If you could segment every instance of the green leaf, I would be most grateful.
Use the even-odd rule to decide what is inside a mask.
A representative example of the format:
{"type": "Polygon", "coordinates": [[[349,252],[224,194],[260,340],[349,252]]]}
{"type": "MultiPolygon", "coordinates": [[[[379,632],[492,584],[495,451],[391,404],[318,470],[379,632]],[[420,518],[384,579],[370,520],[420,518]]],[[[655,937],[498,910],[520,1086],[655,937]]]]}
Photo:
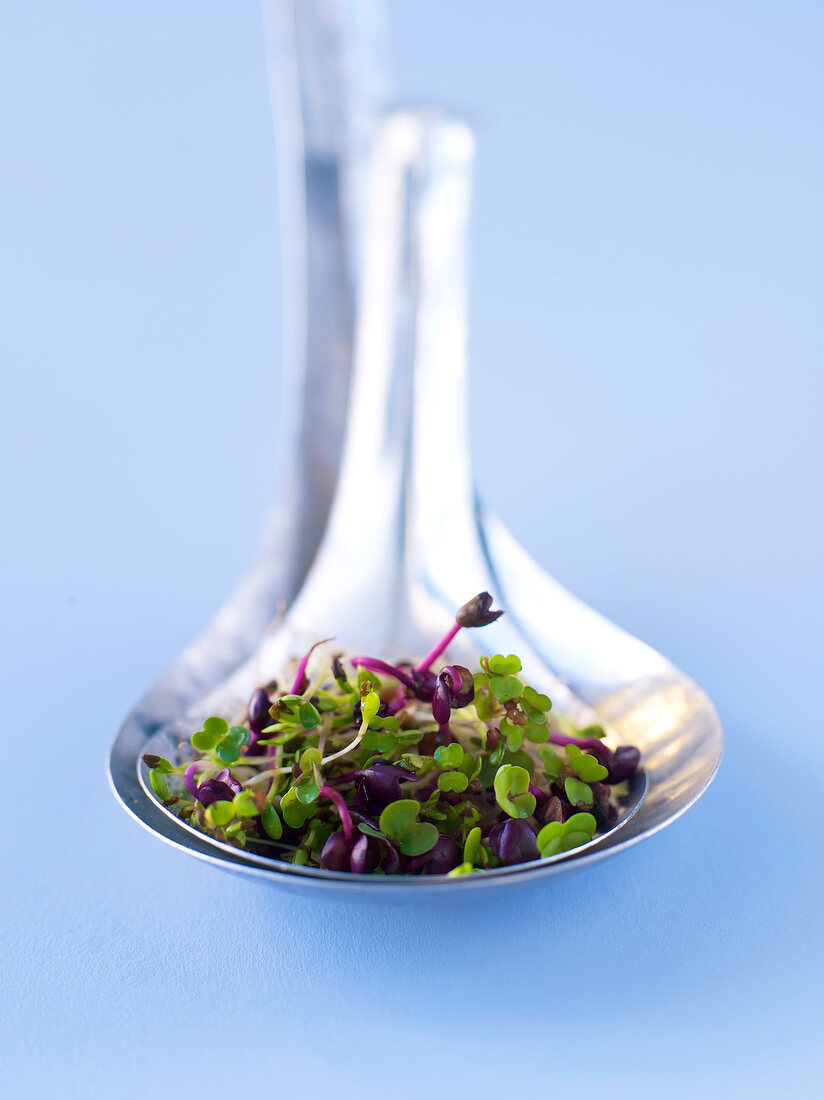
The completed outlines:
{"type": "Polygon", "coordinates": [[[564,851],[568,851],[583,844],[587,843],[590,839],[586,833],[575,831],[565,833],[562,843],[562,847],[564,851]]]}
{"type": "Polygon", "coordinates": [[[561,822],[553,822],[544,826],[537,835],[537,844],[543,856],[543,848],[550,840],[563,837],[565,830],[565,825],[561,822]]]}
{"type": "Polygon", "coordinates": [[[508,731],[506,739],[507,747],[510,752],[517,752],[522,746],[524,742],[524,729],[518,726],[514,726],[512,730],[508,731]]]}
{"type": "Polygon", "coordinates": [[[591,839],[595,832],[597,825],[595,817],[591,814],[587,812],[580,812],[570,816],[565,825],[566,829],[572,831],[580,831],[587,834],[588,839],[591,839]]]}
{"type": "Polygon", "coordinates": [[[201,730],[192,734],[191,739],[191,743],[194,748],[202,752],[207,752],[214,748],[218,742],[219,738],[205,733],[201,730]]]}
{"type": "Polygon", "coordinates": [[[529,818],[535,810],[536,799],[528,790],[530,779],[529,773],[526,769],[510,764],[501,765],[496,774],[493,785],[497,803],[510,816],[514,818],[529,818]]]}
{"type": "Polygon", "coordinates": [[[535,768],[535,761],[524,749],[514,753],[508,754],[504,762],[517,766],[527,771],[531,777],[535,768]]]}
{"type": "MultiPolygon", "coordinates": [[[[507,751],[506,738],[501,738],[489,754],[489,760],[491,764],[497,766],[502,762],[507,751]]],[[[488,785],[488,782],[483,785],[488,785]]]]}
{"type": "Polygon", "coordinates": [[[380,706],[381,701],[379,696],[375,690],[368,690],[361,698],[362,721],[368,725],[375,717],[380,706]]]}
{"type": "Polygon", "coordinates": [[[476,778],[480,771],[481,765],[480,759],[476,759],[471,752],[464,752],[464,757],[458,769],[465,774],[469,780],[476,778]]]}
{"type": "Polygon", "coordinates": [[[494,702],[487,693],[476,693],[474,700],[474,705],[477,713],[480,720],[485,722],[491,720],[494,712],[494,702]]]}
{"type": "Polygon", "coordinates": [[[596,827],[596,820],[591,814],[584,812],[572,815],[565,823],[552,823],[547,825],[538,833],[537,842],[540,853],[543,858],[573,849],[589,842],[594,834],[596,827]]]}
{"type": "Polygon", "coordinates": [[[434,845],[438,838],[438,830],[435,825],[428,823],[419,823],[411,827],[399,840],[400,849],[406,856],[417,856],[429,851],[434,845]]]}
{"type": "Polygon", "coordinates": [[[538,833],[537,842],[540,853],[543,858],[563,852],[569,851],[588,842],[594,834],[596,827],[596,821],[592,814],[584,812],[574,814],[564,823],[552,823],[547,825],[538,833]]]}
{"type": "MultiPolygon", "coordinates": [[[[608,769],[602,766],[595,757],[587,753],[579,753],[570,760],[570,768],[586,783],[600,781],[608,775],[608,769]]],[[[568,750],[574,746],[568,746],[568,750]]]]}
{"type": "Polygon", "coordinates": [[[533,743],[540,744],[545,743],[550,732],[545,724],[535,724],[530,720],[524,728],[524,732],[528,740],[533,743]]]}
{"type": "Polygon", "coordinates": [[[236,794],[233,800],[233,803],[236,815],[241,818],[254,817],[258,815],[257,805],[251,791],[243,790],[236,794]]]}
{"type": "Polygon", "coordinates": [[[282,795],[280,809],[283,820],[290,828],[297,829],[301,828],[316,813],[316,803],[305,804],[298,800],[298,794],[296,789],[293,785],[282,795]]]}
{"type": "Polygon", "coordinates": [[[541,726],[545,726],[548,720],[548,715],[538,708],[533,706],[522,697],[519,703],[521,709],[529,719],[530,723],[541,726]]]}
{"type": "Polygon", "coordinates": [[[301,724],[305,729],[314,729],[321,725],[322,718],[316,707],[310,701],[305,701],[299,706],[298,713],[298,717],[301,724]]]}
{"type": "Polygon", "coordinates": [[[170,797],[165,777],[163,773],[156,768],[152,768],[149,773],[150,784],[154,792],[161,800],[165,800],[170,797]]]}
{"type": "Polygon", "coordinates": [[[599,723],[578,729],[577,735],[582,738],[588,738],[603,739],[606,735],[604,728],[599,723]]]}
{"type": "Polygon", "coordinates": [[[520,699],[524,685],[516,676],[510,675],[500,676],[496,675],[490,678],[489,685],[490,693],[502,702],[520,699]]]}
{"type": "Polygon", "coordinates": [[[429,800],[427,802],[422,808],[422,813],[425,813],[426,817],[433,821],[443,822],[447,820],[447,814],[430,807],[429,800]]]}
{"type": "Polygon", "coordinates": [[[380,815],[379,824],[382,832],[396,839],[400,838],[415,825],[420,809],[420,802],[410,799],[402,799],[389,804],[380,815]]]}
{"type": "Polygon", "coordinates": [[[500,676],[519,672],[523,668],[520,660],[514,653],[507,656],[497,654],[489,658],[488,663],[490,671],[500,676]]]}
{"type": "Polygon", "coordinates": [[[464,847],[463,856],[464,862],[473,867],[478,857],[481,846],[482,833],[479,827],[472,828],[467,836],[464,847]]]}
{"type": "Polygon", "coordinates": [[[429,756],[424,756],[414,753],[404,753],[401,757],[402,764],[415,771],[419,776],[423,776],[433,770],[436,766],[434,758],[429,756]]]}
{"type": "Polygon", "coordinates": [[[295,788],[298,801],[306,805],[316,802],[318,797],[321,785],[317,780],[314,774],[306,775],[296,783],[295,788]]]}
{"type": "Polygon", "coordinates": [[[538,755],[543,763],[545,772],[550,779],[558,779],[562,773],[563,769],[563,762],[560,756],[556,753],[551,745],[541,745],[537,750],[538,755]]]}
{"type": "Polygon", "coordinates": [[[481,757],[481,767],[479,773],[480,780],[485,789],[492,786],[499,765],[504,763],[518,766],[525,769],[531,775],[535,767],[535,763],[528,753],[522,750],[512,753],[507,750],[505,740],[502,739],[489,754],[481,757]]]}
{"type": "Polygon", "coordinates": [[[546,858],[550,856],[558,854],[562,851],[563,834],[549,839],[544,843],[543,847],[539,845],[539,851],[542,858],[546,858]]]}
{"type": "Polygon", "coordinates": [[[388,731],[397,732],[400,728],[400,722],[394,715],[381,716],[376,714],[372,721],[378,728],[382,728],[388,731]]]}
{"type": "Polygon", "coordinates": [[[228,723],[222,718],[218,716],[211,716],[204,721],[202,730],[198,731],[191,736],[191,744],[200,751],[209,751],[216,746],[229,729],[228,723]]]}
{"type": "Polygon", "coordinates": [[[235,726],[228,730],[217,748],[217,754],[221,760],[228,764],[232,764],[239,758],[241,746],[249,742],[251,732],[245,727],[235,726]]]}
{"type": "Polygon", "coordinates": [[[465,791],[469,784],[469,779],[462,771],[449,771],[441,774],[438,778],[437,785],[440,790],[461,793],[465,791]]]}
{"type": "Polygon", "coordinates": [[[283,830],[281,821],[279,816],[273,805],[269,804],[265,808],[260,818],[262,826],[269,837],[276,840],[281,838],[283,830]]]}
{"type": "Polygon", "coordinates": [[[226,734],[229,729],[228,722],[223,718],[219,716],[213,716],[206,719],[203,724],[203,732],[220,737],[226,734]]]}
{"type": "Polygon", "coordinates": [[[524,732],[523,728],[513,723],[507,718],[502,718],[500,725],[500,731],[503,737],[505,737],[507,746],[510,752],[516,752],[522,747],[524,740],[524,732]]]}
{"type": "Polygon", "coordinates": [[[422,806],[415,800],[406,799],[392,803],[384,809],[379,820],[381,831],[397,841],[402,852],[410,856],[420,855],[432,848],[438,838],[438,829],[430,823],[418,823],[417,818],[422,806]]]}
{"type": "Polygon", "coordinates": [[[309,747],[303,751],[300,757],[299,765],[302,772],[305,775],[311,774],[316,766],[320,766],[322,759],[322,755],[320,751],[317,747],[309,747]]]}
{"type": "MultiPolygon", "coordinates": [[[[366,733],[361,743],[361,748],[365,751],[375,753],[382,755],[391,752],[395,746],[396,740],[392,733],[378,729],[370,729],[366,733]]],[[[419,736],[416,732],[415,741],[419,740],[419,736]]]]}
{"type": "Polygon", "coordinates": [[[227,836],[236,839],[245,849],[246,843],[246,832],[243,827],[242,822],[237,821],[225,828],[227,836]]]}
{"type": "Polygon", "coordinates": [[[568,777],[564,783],[564,787],[567,798],[572,805],[576,805],[580,803],[587,805],[592,805],[594,801],[594,797],[590,787],[585,783],[572,777],[568,777]]]}
{"type": "Polygon", "coordinates": [[[422,736],[421,731],[417,730],[404,730],[398,732],[395,738],[395,742],[399,747],[403,747],[415,744],[420,741],[422,736]]]}
{"type": "Polygon", "coordinates": [[[523,699],[532,707],[541,712],[548,712],[551,708],[552,704],[548,696],[539,693],[532,687],[526,684],[523,694],[523,699]]]}
{"type": "Polygon", "coordinates": [[[206,808],[205,815],[208,822],[215,827],[222,827],[228,824],[235,816],[235,811],[233,802],[224,800],[220,800],[213,803],[206,808]]]}
{"type": "Polygon", "coordinates": [[[441,746],[436,749],[434,755],[435,760],[439,767],[444,768],[458,768],[463,761],[464,751],[461,744],[454,742],[447,746],[441,746]]]}
{"type": "Polygon", "coordinates": [[[239,745],[233,740],[226,739],[218,748],[217,753],[218,757],[225,763],[229,765],[235,764],[240,758],[239,745]]]}
{"type": "Polygon", "coordinates": [[[458,877],[469,874],[474,873],[474,868],[472,864],[468,862],[464,862],[447,873],[447,877],[458,877]]]}

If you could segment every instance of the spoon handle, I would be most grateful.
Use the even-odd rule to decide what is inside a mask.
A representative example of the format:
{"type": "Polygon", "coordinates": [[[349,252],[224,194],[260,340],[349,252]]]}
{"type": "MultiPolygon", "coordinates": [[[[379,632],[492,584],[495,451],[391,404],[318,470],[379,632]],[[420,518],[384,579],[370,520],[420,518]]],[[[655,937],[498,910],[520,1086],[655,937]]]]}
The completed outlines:
{"type": "Polygon", "coordinates": [[[268,65],[277,145],[278,183],[283,263],[284,384],[282,402],[276,418],[282,480],[274,519],[277,530],[273,552],[291,560],[290,595],[295,593],[305,577],[322,536],[335,489],[342,450],[349,390],[365,179],[384,94],[382,7],[374,0],[352,5],[342,0],[265,0],[263,8],[268,48],[268,65]]]}
{"type": "Polygon", "coordinates": [[[257,560],[204,632],[181,653],[173,665],[138,704],[135,715],[147,732],[177,716],[249,658],[280,608],[291,602],[307,574],[324,530],[337,478],[349,390],[360,210],[354,198],[367,167],[383,91],[381,5],[374,0],[352,5],[343,0],[263,0],[270,78],[278,149],[279,193],[284,262],[284,393],[279,407],[269,417],[279,448],[280,485],[257,560]]]}
{"type": "Polygon", "coordinates": [[[354,349],[352,382],[339,479],[326,530],[309,574],[287,617],[291,627],[308,638],[335,635],[340,644],[378,650],[393,644],[397,607],[401,599],[404,505],[411,410],[413,318],[407,306],[411,297],[410,210],[426,124],[415,112],[401,111],[386,116],[376,143],[368,189],[369,204],[364,237],[364,265],[354,349]]]}

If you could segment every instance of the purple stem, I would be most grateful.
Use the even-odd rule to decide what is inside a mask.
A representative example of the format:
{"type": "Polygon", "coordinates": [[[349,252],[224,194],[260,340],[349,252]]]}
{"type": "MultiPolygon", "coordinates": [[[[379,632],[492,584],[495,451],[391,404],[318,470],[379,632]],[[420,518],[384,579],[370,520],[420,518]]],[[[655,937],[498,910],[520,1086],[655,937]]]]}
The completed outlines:
{"type": "Polygon", "coordinates": [[[337,790],[325,784],[319,791],[319,796],[327,796],[334,804],[340,817],[345,839],[350,842],[354,835],[354,825],[347,805],[342,795],[337,790]]]}
{"type": "Polygon", "coordinates": [[[301,694],[306,676],[306,671],[309,659],[314,650],[319,646],[334,639],[328,638],[317,642],[309,649],[299,663],[296,675],[291,691],[292,694],[301,694]]]}
{"type": "Polygon", "coordinates": [[[415,683],[412,677],[402,669],[397,666],[391,665],[379,659],[369,657],[359,656],[351,659],[351,664],[355,667],[362,667],[368,669],[367,670],[392,676],[414,691],[415,689],[415,683]]]}
{"type": "Polygon", "coordinates": [[[187,766],[184,772],[184,784],[188,792],[194,799],[198,799],[200,790],[195,778],[196,772],[202,765],[202,761],[196,761],[187,766]]]}
{"type": "Polygon", "coordinates": [[[542,802],[546,800],[547,796],[543,790],[535,784],[529,782],[528,788],[529,792],[536,798],[536,802],[540,804],[542,802]]]}
{"type": "Polygon", "coordinates": [[[427,670],[442,654],[461,629],[461,625],[457,621],[445,636],[421,661],[416,667],[417,671],[427,670]]]}
{"type": "Polygon", "coordinates": [[[301,660],[298,666],[295,679],[291,689],[291,693],[296,695],[302,692],[306,677],[306,670],[312,650],[310,650],[301,660]]]}
{"type": "Polygon", "coordinates": [[[593,754],[605,768],[611,769],[613,761],[613,755],[610,749],[597,738],[578,738],[555,731],[551,731],[549,738],[550,743],[562,746],[574,745],[593,754]]]}
{"type": "Polygon", "coordinates": [[[409,698],[403,689],[404,688],[399,686],[388,707],[388,715],[394,715],[405,705],[409,698]]]}

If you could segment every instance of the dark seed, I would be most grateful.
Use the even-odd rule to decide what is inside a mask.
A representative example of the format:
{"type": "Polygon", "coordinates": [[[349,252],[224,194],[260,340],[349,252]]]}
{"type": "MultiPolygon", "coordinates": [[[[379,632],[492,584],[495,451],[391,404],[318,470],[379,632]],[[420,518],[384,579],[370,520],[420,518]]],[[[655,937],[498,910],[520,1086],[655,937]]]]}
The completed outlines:
{"type": "Polygon", "coordinates": [[[557,796],[552,795],[548,800],[544,808],[543,815],[543,822],[547,824],[555,822],[559,823],[564,821],[564,813],[561,801],[557,796]]]}
{"type": "Polygon", "coordinates": [[[371,838],[365,835],[360,835],[353,846],[350,858],[350,870],[354,873],[367,873],[375,869],[378,864],[380,855],[377,843],[371,838]]]}
{"type": "Polygon", "coordinates": [[[606,782],[612,784],[618,783],[631,777],[636,770],[640,761],[640,751],[634,746],[627,745],[618,747],[614,752],[606,782]]]}
{"type": "Polygon", "coordinates": [[[337,871],[348,871],[352,844],[344,835],[342,831],[337,831],[330,836],[323,847],[320,858],[321,866],[327,869],[337,871]]]}
{"type": "Polygon", "coordinates": [[[259,734],[264,728],[270,724],[270,716],[269,712],[270,704],[269,696],[261,687],[253,692],[249,702],[248,709],[249,726],[251,731],[259,734]]]}
{"type": "Polygon", "coordinates": [[[490,610],[494,598],[487,592],[482,592],[461,607],[456,616],[456,620],[460,626],[471,628],[487,625],[495,621],[504,613],[500,610],[496,611],[490,610]]]}
{"type": "Polygon", "coordinates": [[[232,801],[235,793],[231,787],[225,782],[218,779],[208,779],[199,785],[198,796],[199,800],[204,807],[208,806],[217,801],[232,801]]]}
{"type": "Polygon", "coordinates": [[[511,864],[519,863],[540,858],[535,834],[528,822],[518,819],[509,819],[495,826],[490,833],[490,845],[494,853],[506,863],[511,864]]]}

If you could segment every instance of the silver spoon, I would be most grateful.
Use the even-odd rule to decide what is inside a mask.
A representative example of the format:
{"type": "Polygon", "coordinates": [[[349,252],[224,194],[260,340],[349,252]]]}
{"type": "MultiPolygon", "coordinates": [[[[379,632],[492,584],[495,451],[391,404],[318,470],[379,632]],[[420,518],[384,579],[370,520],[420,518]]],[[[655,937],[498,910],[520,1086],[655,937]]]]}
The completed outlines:
{"type": "MultiPolygon", "coordinates": [[[[679,765],[661,773],[662,784],[651,783],[655,800],[646,800],[656,811],[643,825],[641,814],[623,834],[622,845],[650,831],[687,806],[709,781],[720,750],[720,730],[711,707],[694,686],[654,653],[595,615],[545,576],[492,518],[476,522],[461,430],[445,433],[453,442],[454,506],[446,515],[434,508],[426,488],[437,473],[427,462],[426,436],[437,422],[439,409],[464,409],[462,369],[442,378],[438,363],[463,364],[463,255],[448,232],[450,201],[453,216],[465,211],[468,181],[453,173],[453,187],[421,188],[421,221],[441,229],[429,235],[430,255],[423,265],[429,276],[418,286],[417,321],[414,327],[416,354],[416,416],[413,421],[414,458],[407,488],[407,533],[404,557],[407,584],[384,604],[395,613],[394,640],[417,649],[414,639],[429,631],[448,603],[452,608],[466,597],[466,587],[456,599],[451,595],[460,579],[494,577],[497,583],[474,585],[498,590],[514,614],[497,626],[510,645],[494,643],[494,648],[511,648],[525,655],[530,676],[558,699],[562,684],[550,667],[578,689],[579,698],[594,703],[637,742],[649,736],[650,763],[660,742],[662,759],[679,765]],[[461,547],[455,558],[436,550],[439,539],[441,548],[461,547]],[[439,252],[448,259],[438,269],[438,241],[452,243],[439,252]],[[432,401],[450,386],[455,400],[432,401]],[[536,592],[544,605],[540,616],[534,613],[536,592]],[[448,564],[457,558],[461,563],[460,577],[448,564]],[[531,637],[546,661],[525,644],[531,637]],[[408,608],[400,598],[404,590],[412,593],[408,608]],[[691,769],[687,786],[682,783],[686,763],[691,769]],[[690,751],[690,741],[702,751],[690,751]],[[648,721],[657,710],[657,722],[648,721]]],[[[268,642],[270,659],[280,645],[280,660],[295,643],[297,631],[324,633],[323,626],[306,628],[322,614],[329,623],[329,585],[314,580],[291,611],[289,627],[268,642]]],[[[438,143],[470,152],[471,138],[459,125],[430,127],[430,152],[427,170],[437,175],[438,143]]],[[[402,423],[406,384],[398,371],[396,425],[402,423]]],[[[393,630],[385,617],[374,638],[392,639],[393,630]]],[[[388,567],[381,576],[380,590],[385,596],[393,590],[388,567]]],[[[382,527],[384,547],[392,543],[391,522],[382,527]]],[[[616,843],[612,832],[599,843],[605,850],[616,843]]],[[[571,710],[576,698],[567,691],[563,708],[571,710]]],[[[395,457],[393,475],[387,475],[386,488],[401,466],[395,457]]],[[[234,680],[248,682],[249,666],[234,680]]],[[[388,314],[380,309],[372,314],[386,322],[388,314]]],[[[191,838],[190,846],[202,848],[202,840],[191,838]]],[[[327,530],[327,547],[337,545],[327,530]]],[[[343,612],[344,632],[349,615],[343,612]]]]}

